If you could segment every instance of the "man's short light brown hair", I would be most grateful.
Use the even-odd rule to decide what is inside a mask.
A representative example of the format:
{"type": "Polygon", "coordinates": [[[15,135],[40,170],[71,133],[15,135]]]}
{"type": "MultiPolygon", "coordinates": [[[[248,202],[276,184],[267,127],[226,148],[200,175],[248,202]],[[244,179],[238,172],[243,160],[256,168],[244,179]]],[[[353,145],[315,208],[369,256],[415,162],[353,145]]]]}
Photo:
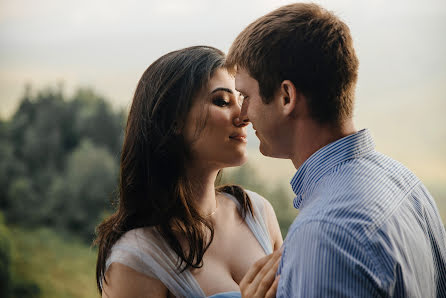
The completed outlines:
{"type": "Polygon", "coordinates": [[[348,26],[332,13],[315,4],[296,3],[278,8],[253,22],[239,34],[231,46],[227,58],[227,67],[231,70],[238,68],[244,68],[259,84],[259,89],[263,102],[269,103],[283,80],[291,80],[296,88],[305,95],[312,117],[320,123],[340,124],[343,120],[352,117],[355,88],[359,63],[353,47],[353,43],[348,26]]]}

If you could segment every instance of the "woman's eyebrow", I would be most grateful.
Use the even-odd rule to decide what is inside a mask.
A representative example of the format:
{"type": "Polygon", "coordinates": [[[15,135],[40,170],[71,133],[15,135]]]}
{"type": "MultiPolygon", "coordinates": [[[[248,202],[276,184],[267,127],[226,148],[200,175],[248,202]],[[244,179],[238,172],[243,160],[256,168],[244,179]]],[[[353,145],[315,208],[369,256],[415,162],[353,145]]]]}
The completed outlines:
{"type": "Polygon", "coordinates": [[[230,88],[219,87],[215,89],[209,94],[212,94],[216,92],[221,91],[227,92],[231,94],[233,94],[233,90],[229,89],[230,88]]]}

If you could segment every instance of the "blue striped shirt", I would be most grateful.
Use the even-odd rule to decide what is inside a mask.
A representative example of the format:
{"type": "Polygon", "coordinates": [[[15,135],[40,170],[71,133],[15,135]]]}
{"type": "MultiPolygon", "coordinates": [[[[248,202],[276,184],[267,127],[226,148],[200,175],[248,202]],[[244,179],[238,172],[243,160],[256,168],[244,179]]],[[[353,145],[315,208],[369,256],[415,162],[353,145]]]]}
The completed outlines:
{"type": "Polygon", "coordinates": [[[301,211],[291,226],[285,241],[282,257],[278,272],[281,276],[276,297],[446,297],[446,235],[436,204],[426,188],[415,175],[401,164],[390,158],[375,151],[373,141],[368,130],[363,130],[325,146],[316,152],[300,167],[291,181],[292,188],[296,195],[293,205],[301,211]]]}

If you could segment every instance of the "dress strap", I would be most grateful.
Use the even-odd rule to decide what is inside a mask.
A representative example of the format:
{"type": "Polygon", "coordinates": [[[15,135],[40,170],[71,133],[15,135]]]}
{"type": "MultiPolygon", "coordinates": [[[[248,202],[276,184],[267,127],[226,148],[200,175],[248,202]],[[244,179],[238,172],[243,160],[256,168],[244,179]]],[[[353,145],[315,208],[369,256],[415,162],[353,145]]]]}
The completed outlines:
{"type": "MultiPolygon", "coordinates": [[[[264,250],[266,254],[271,254],[273,251],[270,234],[267,226],[265,204],[265,199],[261,196],[253,191],[245,190],[249,197],[251,201],[253,209],[254,217],[249,213],[246,214],[245,222],[248,226],[264,250]]],[[[227,193],[223,193],[228,197],[234,201],[240,211],[241,208],[239,201],[232,195],[227,193]]]]}

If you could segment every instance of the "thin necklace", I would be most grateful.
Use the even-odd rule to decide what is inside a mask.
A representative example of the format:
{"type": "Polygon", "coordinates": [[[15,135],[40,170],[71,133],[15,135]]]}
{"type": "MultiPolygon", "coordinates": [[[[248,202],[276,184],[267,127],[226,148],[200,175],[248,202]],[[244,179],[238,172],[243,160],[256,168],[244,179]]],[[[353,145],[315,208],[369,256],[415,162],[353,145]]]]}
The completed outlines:
{"type": "Polygon", "coordinates": [[[203,217],[206,218],[210,217],[216,213],[218,206],[218,196],[216,196],[216,206],[214,211],[209,214],[203,217]]]}

